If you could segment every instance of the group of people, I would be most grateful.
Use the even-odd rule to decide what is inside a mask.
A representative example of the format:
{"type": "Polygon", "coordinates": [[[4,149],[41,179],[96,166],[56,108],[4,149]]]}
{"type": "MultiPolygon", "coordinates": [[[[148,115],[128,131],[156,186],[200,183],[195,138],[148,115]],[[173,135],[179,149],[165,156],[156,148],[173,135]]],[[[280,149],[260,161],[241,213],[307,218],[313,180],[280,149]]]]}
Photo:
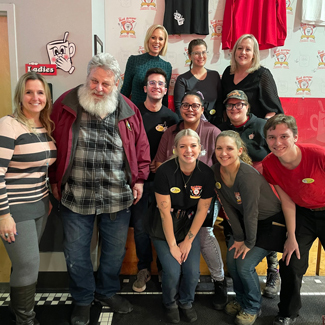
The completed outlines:
{"type": "Polygon", "coordinates": [[[283,255],[280,265],[281,284],[279,313],[272,323],[288,325],[294,322],[301,307],[300,290],[303,276],[308,266],[308,253],[313,242],[318,236],[324,247],[325,179],[325,149],[317,145],[297,144],[298,132],[294,117],[284,115],[273,78],[269,70],[260,66],[258,44],[253,35],[243,35],[237,42],[232,52],[231,64],[220,77],[218,72],[206,69],[207,47],[203,40],[194,40],[189,43],[188,55],[191,61],[190,71],[178,77],[175,87],[175,114],[167,106],[167,93],[172,66],[159,57],[167,52],[168,34],[162,25],[154,25],[149,28],[145,40],[145,54],[130,57],[127,63],[123,85],[119,93],[120,69],[117,60],[108,53],[95,55],[88,64],[86,83],[61,95],[52,106],[49,88],[42,75],[30,72],[20,78],[15,91],[15,110],[13,115],[0,118],[0,234],[12,263],[10,282],[10,311],[17,325],[39,324],[35,317],[34,300],[39,264],[38,244],[51,208],[49,193],[58,201],[64,234],[64,250],[69,278],[69,287],[74,303],[71,319],[71,325],[89,325],[91,304],[94,300],[118,313],[130,313],[134,307],[121,295],[117,294],[120,289],[119,276],[124,256],[129,224],[132,217],[139,271],[132,289],[142,292],[151,278],[152,242],[158,255],[157,265],[162,277],[162,298],[168,323],[179,323],[181,315],[189,323],[198,319],[193,303],[200,272],[200,252],[207,262],[216,291],[211,300],[213,307],[235,317],[235,323],[239,325],[254,324],[261,311],[261,291],[255,267],[264,257],[268,257],[268,290],[264,293],[272,298],[277,292],[274,283],[279,280],[277,253],[265,234],[272,234],[273,221],[285,223],[287,232],[283,237],[283,255]],[[219,244],[213,232],[213,225],[218,214],[225,217],[224,228],[227,245],[227,268],[233,281],[236,298],[228,302],[226,282],[219,244]],[[101,251],[99,268],[94,278],[90,254],[90,247],[95,221],[98,227],[101,251]],[[211,213],[212,224],[202,226],[211,213]]]}

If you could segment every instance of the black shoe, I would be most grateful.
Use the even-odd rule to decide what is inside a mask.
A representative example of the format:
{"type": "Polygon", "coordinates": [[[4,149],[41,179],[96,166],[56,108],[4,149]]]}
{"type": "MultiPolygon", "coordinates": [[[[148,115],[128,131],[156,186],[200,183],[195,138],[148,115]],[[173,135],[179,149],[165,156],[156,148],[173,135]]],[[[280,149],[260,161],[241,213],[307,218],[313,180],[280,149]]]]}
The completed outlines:
{"type": "Polygon", "coordinates": [[[106,296],[95,295],[95,301],[100,302],[103,306],[107,306],[110,307],[110,311],[111,311],[124,314],[131,312],[133,309],[133,307],[129,301],[121,296],[122,295],[115,294],[115,295],[109,298],[104,297],[106,296]]]}
{"type": "Polygon", "coordinates": [[[169,308],[165,307],[165,313],[167,322],[170,323],[176,324],[180,322],[180,318],[179,311],[178,307],[174,308],[169,308]]]}
{"type": "Polygon", "coordinates": [[[273,321],[273,325],[287,325],[294,324],[296,320],[296,318],[283,317],[279,315],[278,316],[277,315],[273,321]]]}
{"type": "Polygon", "coordinates": [[[195,307],[192,307],[188,309],[182,308],[180,308],[185,318],[185,321],[190,323],[196,321],[197,319],[197,314],[194,308],[195,307]]]}
{"type": "Polygon", "coordinates": [[[227,296],[227,281],[225,277],[224,280],[220,281],[214,281],[215,293],[212,299],[212,303],[215,309],[218,310],[223,310],[226,305],[228,301],[227,296]]]}
{"type": "Polygon", "coordinates": [[[90,312],[91,304],[86,306],[74,305],[74,307],[71,316],[71,325],[88,325],[90,322],[90,312]]]}

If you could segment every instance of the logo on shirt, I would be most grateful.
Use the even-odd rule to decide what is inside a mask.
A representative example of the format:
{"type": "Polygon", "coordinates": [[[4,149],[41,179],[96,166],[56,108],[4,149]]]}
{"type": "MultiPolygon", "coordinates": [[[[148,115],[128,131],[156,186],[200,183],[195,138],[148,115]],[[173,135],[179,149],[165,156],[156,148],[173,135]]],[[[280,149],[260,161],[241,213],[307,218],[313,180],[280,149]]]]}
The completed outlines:
{"type": "Polygon", "coordinates": [[[199,199],[201,196],[202,190],[202,186],[191,186],[190,191],[190,198],[195,199],[199,199]]]}
{"type": "Polygon", "coordinates": [[[250,133],[248,137],[250,140],[254,139],[255,135],[256,134],[252,133],[251,134],[250,133]]]}
{"type": "Polygon", "coordinates": [[[306,184],[310,184],[314,182],[315,180],[311,178],[305,178],[301,181],[306,184]]]}
{"type": "Polygon", "coordinates": [[[182,14],[181,14],[176,10],[174,14],[174,18],[177,22],[179,26],[183,25],[185,20],[185,19],[182,14]]]}
{"type": "Polygon", "coordinates": [[[154,128],[159,132],[165,132],[167,129],[168,128],[166,124],[166,122],[165,120],[164,124],[159,124],[154,128]]]}
{"type": "Polygon", "coordinates": [[[182,191],[177,187],[172,187],[170,190],[171,193],[176,194],[180,193],[182,191]]]}
{"type": "Polygon", "coordinates": [[[237,204],[242,204],[242,200],[239,192],[234,192],[235,197],[237,201],[237,204]]]}

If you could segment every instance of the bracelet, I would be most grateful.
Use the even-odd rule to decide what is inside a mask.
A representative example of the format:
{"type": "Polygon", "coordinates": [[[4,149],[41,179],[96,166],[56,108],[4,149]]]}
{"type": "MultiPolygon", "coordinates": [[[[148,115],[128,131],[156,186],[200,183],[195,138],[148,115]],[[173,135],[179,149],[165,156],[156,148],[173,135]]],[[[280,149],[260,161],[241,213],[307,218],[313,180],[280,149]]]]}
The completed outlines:
{"type": "Polygon", "coordinates": [[[9,216],[7,216],[0,218],[0,222],[2,220],[8,219],[6,218],[12,217],[11,213],[9,216]]]}

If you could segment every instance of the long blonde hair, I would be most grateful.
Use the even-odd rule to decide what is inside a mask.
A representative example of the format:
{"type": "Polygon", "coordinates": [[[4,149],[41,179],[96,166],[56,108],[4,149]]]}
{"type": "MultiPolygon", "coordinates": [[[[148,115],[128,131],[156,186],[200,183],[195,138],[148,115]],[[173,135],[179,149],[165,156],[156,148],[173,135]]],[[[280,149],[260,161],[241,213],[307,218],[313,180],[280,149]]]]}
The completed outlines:
{"type": "Polygon", "coordinates": [[[246,39],[251,39],[253,42],[253,57],[251,67],[245,72],[250,73],[252,73],[260,68],[260,57],[259,46],[257,41],[253,34],[243,34],[236,42],[232,51],[231,55],[230,74],[234,74],[237,70],[238,68],[238,64],[235,58],[235,55],[238,48],[242,41],[246,39]]]}
{"type": "Polygon", "coordinates": [[[30,120],[26,118],[26,117],[23,113],[22,101],[25,92],[26,84],[28,80],[39,80],[43,85],[45,93],[46,98],[46,102],[45,106],[40,113],[40,121],[43,126],[46,130],[48,134],[52,139],[51,134],[54,128],[54,122],[50,119],[50,115],[52,108],[52,102],[50,90],[48,85],[46,81],[43,76],[37,73],[33,72],[28,72],[21,76],[16,86],[15,90],[14,99],[14,103],[15,109],[13,114],[16,119],[21,123],[25,125],[30,133],[35,133],[35,129],[33,129],[34,126],[30,120]]]}
{"type": "Polygon", "coordinates": [[[216,144],[217,144],[217,140],[221,137],[228,137],[233,138],[237,148],[238,149],[243,148],[242,153],[239,157],[242,161],[250,165],[252,165],[252,161],[249,155],[248,154],[247,148],[245,144],[241,138],[238,132],[231,130],[225,130],[227,131],[223,131],[217,136],[216,140],[216,144]]]}

